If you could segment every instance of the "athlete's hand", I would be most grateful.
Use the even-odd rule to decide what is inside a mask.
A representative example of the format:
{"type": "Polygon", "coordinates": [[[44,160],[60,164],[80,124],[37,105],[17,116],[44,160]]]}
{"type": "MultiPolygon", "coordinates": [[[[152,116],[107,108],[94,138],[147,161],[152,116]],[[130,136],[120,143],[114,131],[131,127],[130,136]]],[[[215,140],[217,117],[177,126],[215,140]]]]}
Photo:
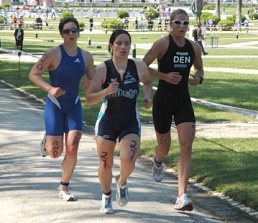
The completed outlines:
{"type": "Polygon", "coordinates": [[[110,82],[110,84],[106,89],[106,93],[107,95],[116,93],[118,89],[119,83],[119,81],[118,83],[116,78],[111,84],[110,82]]]}
{"type": "Polygon", "coordinates": [[[84,90],[87,90],[91,82],[91,80],[89,78],[85,77],[82,83],[82,86],[84,90]]]}
{"type": "Polygon", "coordinates": [[[147,109],[151,108],[152,105],[151,100],[150,98],[144,98],[144,105],[145,109],[147,109]]]}
{"type": "Polygon", "coordinates": [[[191,75],[190,73],[190,76],[193,77],[188,79],[188,83],[192,86],[196,86],[196,85],[200,84],[201,78],[197,76],[191,75]]]}
{"type": "Polygon", "coordinates": [[[182,77],[179,72],[169,72],[171,73],[167,73],[165,77],[165,81],[172,84],[179,84],[182,78],[182,77]]]}
{"type": "Polygon", "coordinates": [[[59,97],[65,95],[66,91],[64,91],[59,87],[51,87],[49,91],[48,91],[51,95],[55,97],[59,97]]]}

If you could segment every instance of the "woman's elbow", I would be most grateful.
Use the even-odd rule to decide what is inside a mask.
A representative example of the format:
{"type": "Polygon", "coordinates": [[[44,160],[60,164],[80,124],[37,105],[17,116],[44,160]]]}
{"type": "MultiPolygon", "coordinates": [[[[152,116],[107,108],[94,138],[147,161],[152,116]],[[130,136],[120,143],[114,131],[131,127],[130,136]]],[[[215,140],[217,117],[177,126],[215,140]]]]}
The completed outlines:
{"type": "Polygon", "coordinates": [[[34,75],[31,73],[29,73],[28,77],[30,81],[34,83],[34,75]]]}
{"type": "Polygon", "coordinates": [[[94,104],[90,98],[86,97],[85,102],[87,106],[90,106],[94,104]]]}

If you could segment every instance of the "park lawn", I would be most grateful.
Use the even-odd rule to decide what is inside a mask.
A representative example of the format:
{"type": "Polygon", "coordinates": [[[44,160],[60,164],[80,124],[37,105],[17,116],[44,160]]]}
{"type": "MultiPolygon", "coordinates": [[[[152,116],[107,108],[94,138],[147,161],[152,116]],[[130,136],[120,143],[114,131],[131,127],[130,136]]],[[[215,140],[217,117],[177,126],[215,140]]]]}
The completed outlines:
{"type": "MultiPolygon", "coordinates": [[[[196,180],[202,183],[213,191],[220,192],[232,198],[239,203],[244,204],[258,211],[258,177],[257,173],[258,165],[257,158],[258,160],[258,138],[218,138],[210,139],[196,138],[193,145],[191,178],[196,180]]],[[[163,159],[167,167],[172,168],[177,172],[177,164],[179,156],[179,145],[178,140],[172,140],[172,144],[168,155],[163,159]]],[[[144,155],[145,156],[153,157],[154,149],[156,145],[156,140],[146,140],[148,141],[143,141],[141,145],[140,156],[144,155]]]]}
{"type": "Polygon", "coordinates": [[[236,73],[214,72],[205,72],[205,83],[196,87],[189,87],[191,96],[195,98],[203,99],[204,100],[217,103],[236,107],[249,109],[254,110],[258,110],[258,103],[257,105],[258,97],[257,91],[258,81],[258,74],[242,74],[236,73]]]}
{"type": "MultiPolygon", "coordinates": [[[[205,71],[205,67],[221,67],[222,69],[222,65],[223,63],[223,68],[242,69],[252,69],[257,70],[257,64],[253,61],[257,61],[258,57],[258,54],[256,58],[247,58],[249,57],[243,59],[243,58],[238,57],[234,58],[235,57],[229,58],[228,57],[222,58],[216,58],[216,60],[213,59],[215,58],[209,58],[207,57],[203,58],[203,62],[204,68],[205,71]],[[224,62],[226,59],[227,63],[224,62]]],[[[210,52],[209,48],[208,50],[207,48],[206,51],[210,52]]],[[[241,50],[242,49],[239,49],[239,53],[241,50]]],[[[206,71],[205,72],[206,74],[206,71]]]]}

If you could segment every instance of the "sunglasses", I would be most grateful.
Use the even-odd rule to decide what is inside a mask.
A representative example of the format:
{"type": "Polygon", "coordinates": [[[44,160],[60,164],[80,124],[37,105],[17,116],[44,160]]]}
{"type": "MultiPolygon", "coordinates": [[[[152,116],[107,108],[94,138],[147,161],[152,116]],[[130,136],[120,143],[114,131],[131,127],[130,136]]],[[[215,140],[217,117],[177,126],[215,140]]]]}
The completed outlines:
{"type": "Polygon", "coordinates": [[[70,29],[66,29],[61,32],[64,34],[69,34],[70,32],[75,33],[79,32],[78,31],[78,29],[76,28],[72,28],[70,29]]]}
{"type": "Polygon", "coordinates": [[[180,20],[174,20],[172,21],[175,25],[180,26],[182,24],[185,26],[189,25],[189,21],[187,20],[182,21],[180,20]]]}

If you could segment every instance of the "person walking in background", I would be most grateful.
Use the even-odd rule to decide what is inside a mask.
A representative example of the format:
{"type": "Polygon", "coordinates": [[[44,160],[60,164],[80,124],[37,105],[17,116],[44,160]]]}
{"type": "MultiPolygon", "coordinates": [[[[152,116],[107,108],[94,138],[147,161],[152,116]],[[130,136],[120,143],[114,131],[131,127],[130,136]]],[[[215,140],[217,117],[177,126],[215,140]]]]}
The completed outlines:
{"type": "Polygon", "coordinates": [[[209,21],[209,27],[211,33],[213,30],[214,23],[212,17],[209,21]]]}
{"type": "Polygon", "coordinates": [[[162,161],[163,163],[163,157],[167,156],[171,145],[171,125],[173,117],[177,129],[180,151],[180,155],[178,163],[178,196],[174,206],[175,210],[190,211],[194,208],[191,201],[187,196],[186,191],[190,173],[192,160],[191,156],[192,152],[192,146],[195,135],[195,117],[188,88],[188,84],[195,86],[202,83],[204,74],[201,53],[201,49],[199,45],[193,41],[186,39],[185,36],[188,29],[189,17],[187,13],[182,9],[177,9],[172,12],[170,18],[170,27],[172,30],[169,35],[161,38],[154,43],[151,48],[146,54],[143,60],[149,67],[157,58],[158,64],[158,71],[149,68],[152,76],[159,79],[158,88],[153,98],[153,120],[158,144],[155,149],[152,171],[154,179],[158,182],[162,181],[164,175],[162,161]],[[189,78],[189,74],[193,64],[194,70],[193,78],[189,78]]]}
{"type": "Polygon", "coordinates": [[[46,14],[46,20],[48,17],[48,8],[47,6],[45,10],[46,14]]]}
{"type": "Polygon", "coordinates": [[[129,19],[127,18],[125,18],[125,29],[128,30],[129,26],[129,19]]]}
{"type": "Polygon", "coordinates": [[[135,30],[138,31],[138,17],[136,17],[135,22],[135,30]]]}
{"type": "Polygon", "coordinates": [[[100,211],[105,214],[109,213],[113,213],[111,184],[112,182],[112,171],[114,155],[114,151],[116,144],[117,138],[119,139],[120,153],[120,173],[116,178],[116,185],[117,189],[116,200],[120,206],[124,206],[129,202],[128,193],[127,180],[133,171],[140,147],[140,124],[137,99],[139,92],[139,83],[142,82],[144,91],[144,104],[146,109],[151,107],[151,99],[152,83],[150,74],[145,62],[128,59],[131,43],[131,36],[126,30],[118,29],[114,31],[110,37],[109,43],[112,54],[112,59],[105,61],[97,66],[95,74],[88,89],[86,97],[86,105],[98,104],[102,99],[102,104],[95,127],[96,139],[99,162],[98,176],[103,190],[101,206],[100,211]]]}
{"type": "Polygon", "coordinates": [[[19,24],[17,29],[15,30],[14,35],[16,43],[17,49],[17,50],[21,50],[22,52],[23,48],[23,44],[24,34],[24,30],[22,28],[22,24],[19,24]]]}
{"type": "Polygon", "coordinates": [[[24,25],[24,20],[23,16],[20,16],[19,20],[18,21],[18,26],[19,24],[24,25]]]}
{"type": "Polygon", "coordinates": [[[161,15],[158,19],[158,31],[162,31],[162,20],[161,15]]]}
{"type": "Polygon", "coordinates": [[[17,17],[15,13],[13,17],[14,28],[16,29],[17,27],[17,17]]]}
{"type": "Polygon", "coordinates": [[[85,89],[93,74],[93,57],[89,52],[82,49],[77,46],[77,42],[79,35],[79,26],[78,21],[74,18],[69,17],[61,20],[59,24],[59,30],[60,34],[63,39],[63,44],[49,49],[33,67],[29,74],[29,79],[40,88],[48,93],[46,99],[44,115],[46,133],[41,145],[41,152],[43,157],[48,155],[55,159],[61,156],[65,146],[66,150],[62,165],[62,172],[61,181],[58,188],[58,197],[66,201],[72,201],[76,200],[75,196],[70,192],[69,184],[77,162],[77,154],[82,133],[82,121],[83,123],[81,100],[80,102],[79,91],[80,81],[83,76],[85,77],[84,87],[85,89]],[[42,78],[43,73],[48,70],[50,79],[50,84],[42,78]]]}
{"type": "Polygon", "coordinates": [[[3,22],[3,26],[4,24],[5,29],[7,29],[7,23],[8,25],[7,18],[8,17],[4,17],[3,22]]]}
{"type": "Polygon", "coordinates": [[[14,26],[13,18],[12,14],[9,19],[9,24],[10,30],[13,30],[13,24],[14,26]]]}
{"type": "Polygon", "coordinates": [[[36,28],[39,30],[42,30],[42,25],[43,27],[42,20],[42,19],[40,15],[39,14],[35,21],[36,28]]]}
{"type": "Polygon", "coordinates": [[[194,40],[200,45],[203,55],[207,55],[208,54],[204,49],[202,42],[203,39],[204,41],[204,35],[202,35],[202,24],[200,23],[198,24],[197,33],[197,38],[194,40]]]}
{"type": "Polygon", "coordinates": [[[45,21],[45,25],[47,29],[49,26],[48,19],[46,16],[45,21]]]}
{"type": "Polygon", "coordinates": [[[144,21],[142,17],[141,16],[140,25],[139,27],[141,31],[144,31],[144,21]]]}
{"type": "Polygon", "coordinates": [[[249,23],[248,19],[245,19],[244,23],[243,23],[245,27],[246,33],[250,32],[249,31],[249,23]]]}
{"type": "Polygon", "coordinates": [[[241,32],[242,20],[242,18],[240,18],[237,23],[237,31],[240,32],[241,32]]]}
{"type": "Polygon", "coordinates": [[[90,31],[92,31],[93,27],[93,17],[90,17],[89,21],[90,27],[90,31]]]}
{"type": "Polygon", "coordinates": [[[151,20],[152,19],[148,18],[147,24],[147,28],[150,32],[151,23],[151,20]]]}
{"type": "Polygon", "coordinates": [[[52,7],[51,10],[51,18],[55,19],[56,17],[55,12],[56,14],[54,7],[52,7]]]}
{"type": "Polygon", "coordinates": [[[168,30],[169,20],[168,18],[165,18],[164,25],[164,29],[165,31],[168,30]]]}

